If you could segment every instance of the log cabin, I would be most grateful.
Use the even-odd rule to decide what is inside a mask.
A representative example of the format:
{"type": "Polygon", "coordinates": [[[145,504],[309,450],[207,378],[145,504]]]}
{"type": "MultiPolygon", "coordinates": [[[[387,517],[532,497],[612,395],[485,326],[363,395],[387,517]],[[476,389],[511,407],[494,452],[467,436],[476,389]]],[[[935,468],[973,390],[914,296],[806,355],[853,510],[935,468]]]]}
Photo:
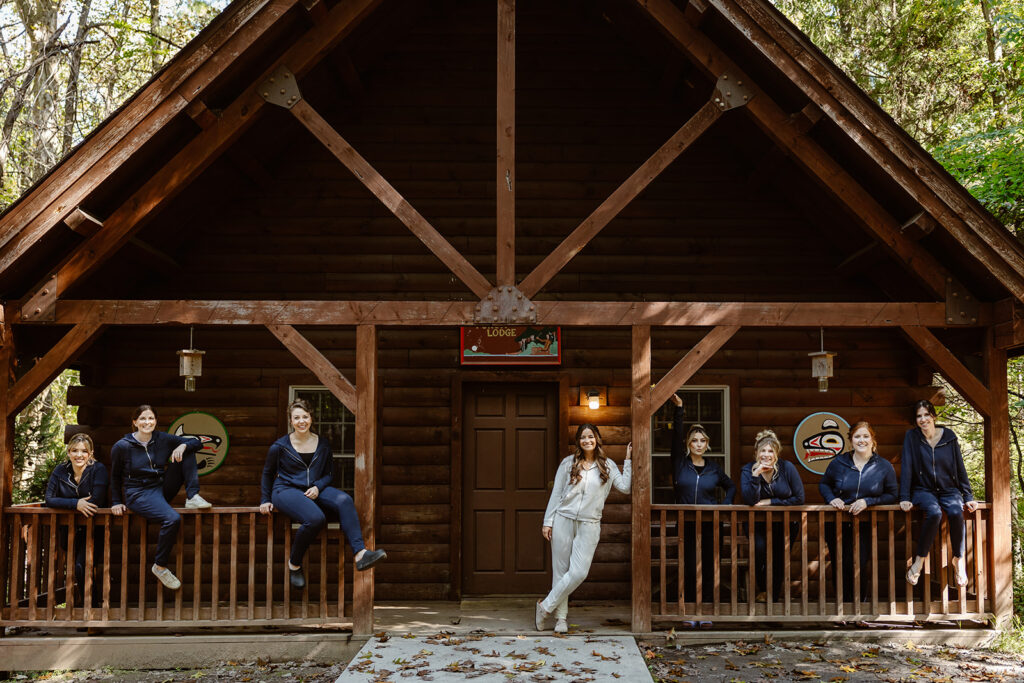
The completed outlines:
{"type": "Polygon", "coordinates": [[[632,495],[610,498],[593,569],[575,598],[627,601],[634,633],[698,618],[722,623],[969,620],[1000,624],[1012,614],[1007,358],[1024,346],[1024,249],[983,207],[767,0],[236,0],[161,71],[0,217],[0,290],[3,296],[0,446],[0,625],[157,627],[339,623],[369,634],[375,602],[541,595],[550,583],[550,557],[538,529],[558,460],[569,453],[578,424],[598,424],[607,453],[621,465],[628,441],[635,447],[632,495]],[[776,429],[788,460],[806,459],[796,430],[813,414],[873,423],[881,455],[896,464],[914,400],[937,397],[938,372],[985,418],[983,502],[968,518],[968,587],[950,583],[948,540],[938,540],[917,588],[903,580],[916,520],[893,505],[871,509],[873,557],[850,596],[829,578],[821,529],[837,515],[816,492],[821,473],[800,460],[808,504],[790,508],[674,505],[668,465],[673,391],[711,435],[711,451],[736,481],[761,428],[776,429]],[[68,397],[104,462],[140,402],[156,406],[163,429],[187,413],[207,413],[223,424],[225,453],[200,479],[213,511],[187,511],[174,562],[183,590],[166,592],[147,573],[156,531],[137,518],[100,514],[86,530],[93,552],[84,585],[71,590],[71,561],[56,538],[70,513],[11,504],[14,416],[67,367],[81,372],[68,397]],[[297,396],[314,402],[319,431],[333,442],[335,484],[353,493],[367,540],[390,554],[374,572],[354,573],[332,528],[311,548],[307,588],[290,592],[284,560],[294,530],[287,520],[256,514],[267,446],[287,429],[285,406],[297,396]],[[780,594],[755,601],[749,557],[754,521],[784,521],[785,577],[780,594]],[[711,603],[682,591],[683,543],[714,544],[715,579],[711,603]],[[194,392],[183,389],[177,350],[205,350],[194,392]],[[831,377],[812,377],[810,353],[833,352],[831,377]],[[685,521],[715,521],[713,538],[684,538],[685,521]]]}

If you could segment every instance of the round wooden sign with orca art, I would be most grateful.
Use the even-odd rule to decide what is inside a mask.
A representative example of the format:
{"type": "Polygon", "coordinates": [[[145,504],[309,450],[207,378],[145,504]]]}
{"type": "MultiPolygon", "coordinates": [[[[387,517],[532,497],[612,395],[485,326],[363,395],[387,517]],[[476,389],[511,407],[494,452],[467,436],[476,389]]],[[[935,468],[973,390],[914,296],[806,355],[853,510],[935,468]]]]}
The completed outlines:
{"type": "Polygon", "coordinates": [[[822,476],[829,463],[839,454],[850,449],[847,439],[849,423],[839,415],[829,412],[818,412],[805,417],[797,427],[794,436],[794,449],[798,462],[807,469],[822,476]]]}
{"type": "Polygon", "coordinates": [[[228,452],[229,440],[226,428],[219,419],[208,413],[196,411],[181,415],[171,425],[169,429],[170,433],[177,436],[189,436],[197,438],[202,442],[202,449],[196,453],[199,476],[207,475],[219,468],[224,461],[228,452]]]}

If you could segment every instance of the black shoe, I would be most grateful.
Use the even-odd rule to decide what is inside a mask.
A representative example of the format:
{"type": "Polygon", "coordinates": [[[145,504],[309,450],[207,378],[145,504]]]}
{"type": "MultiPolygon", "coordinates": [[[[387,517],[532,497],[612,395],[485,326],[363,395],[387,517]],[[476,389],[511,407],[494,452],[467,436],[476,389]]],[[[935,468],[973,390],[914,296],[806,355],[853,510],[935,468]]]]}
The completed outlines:
{"type": "Polygon", "coordinates": [[[289,566],[290,586],[301,591],[306,585],[306,583],[302,569],[291,569],[289,566]]]}
{"type": "Polygon", "coordinates": [[[359,571],[364,571],[370,568],[375,564],[387,557],[386,552],[380,549],[375,550],[367,550],[363,555],[356,563],[356,569],[359,571]]]}

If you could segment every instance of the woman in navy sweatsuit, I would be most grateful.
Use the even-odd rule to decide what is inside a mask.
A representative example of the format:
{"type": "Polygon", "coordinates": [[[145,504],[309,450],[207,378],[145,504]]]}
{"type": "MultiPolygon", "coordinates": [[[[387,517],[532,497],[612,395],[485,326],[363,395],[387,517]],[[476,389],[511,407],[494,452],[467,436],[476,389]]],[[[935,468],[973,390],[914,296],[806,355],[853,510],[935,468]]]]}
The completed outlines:
{"type": "Polygon", "coordinates": [[[906,433],[901,455],[900,502],[901,509],[908,511],[914,507],[921,509],[923,517],[915,557],[907,572],[907,580],[912,586],[917,584],[927,556],[940,526],[943,512],[948,516],[955,580],[958,586],[967,586],[968,578],[964,562],[965,544],[965,527],[963,509],[974,512],[977,507],[956,435],[950,429],[936,426],[936,410],[930,401],[920,400],[913,406],[916,426],[906,433]]]}
{"type": "MultiPolygon", "coordinates": [[[[57,465],[52,472],[47,483],[45,501],[48,507],[76,510],[86,518],[91,518],[98,508],[107,506],[108,476],[105,466],[95,460],[93,441],[87,434],[79,433],[72,436],[67,445],[68,460],[57,465]]],[[[87,529],[85,525],[76,524],[74,543],[74,574],[76,590],[76,603],[80,603],[83,595],[85,574],[87,529]]],[[[60,543],[66,547],[68,540],[67,527],[61,526],[59,530],[60,543]]],[[[94,557],[102,547],[103,537],[94,533],[94,557]]]]}
{"type": "Polygon", "coordinates": [[[132,421],[135,431],[124,436],[111,448],[112,514],[120,516],[127,509],[161,525],[151,572],[170,590],[180,589],[180,580],[166,567],[176,541],[181,519],[170,503],[184,483],[187,496],[185,507],[191,509],[208,508],[212,505],[199,495],[198,470],[195,453],[202,448],[200,440],[194,437],[180,437],[156,430],[157,416],[151,405],[143,404],[134,411],[132,421]]]}
{"type": "MultiPolygon", "coordinates": [[[[747,505],[758,506],[781,506],[802,505],[805,499],[803,486],[798,471],[793,463],[779,459],[781,452],[781,443],[772,429],[759,432],[755,440],[755,461],[744,465],[741,471],[741,486],[742,498],[747,505]]],[[[783,522],[772,521],[772,552],[773,598],[779,598],[779,588],[784,577],[783,560],[786,551],[783,522]]],[[[767,574],[766,547],[766,523],[755,521],[755,577],[757,588],[756,601],[763,601],[767,574]]],[[[791,524],[791,538],[797,527],[791,524]]]]}
{"type": "MultiPolygon", "coordinates": [[[[834,508],[848,512],[855,518],[869,506],[896,504],[898,489],[895,471],[891,463],[877,454],[877,438],[869,422],[861,421],[853,425],[848,434],[853,450],[839,455],[830,462],[819,484],[819,490],[824,500],[834,508]]],[[[842,521],[843,542],[842,551],[843,597],[847,600],[853,597],[854,556],[853,521],[842,521]]],[[[870,543],[870,521],[862,520],[859,526],[859,558],[862,569],[868,567],[875,550],[870,543]]],[[[837,535],[835,522],[825,522],[825,538],[832,561],[834,576],[838,577],[839,565],[836,561],[837,535]]],[[[862,571],[862,578],[868,572],[862,571]]]]}
{"type": "Polygon", "coordinates": [[[279,510],[301,525],[293,541],[288,565],[291,585],[301,590],[306,584],[302,568],[303,559],[308,547],[326,523],[326,512],[339,520],[347,541],[353,551],[357,570],[364,571],[387,556],[383,550],[367,550],[363,540],[357,513],[352,498],[347,494],[331,486],[333,456],[329,442],[311,431],[313,424],[310,407],[303,399],[297,399],[288,406],[288,418],[293,431],[272,444],[268,452],[262,477],[260,510],[264,515],[279,510]]]}
{"type": "MultiPolygon", "coordinates": [[[[710,446],[710,438],[701,424],[695,424],[684,433],[684,421],[685,415],[682,400],[676,393],[670,397],[675,406],[673,421],[673,440],[671,452],[674,499],[677,504],[705,505],[732,504],[736,488],[733,482],[716,461],[705,459],[704,454],[710,446]]],[[[714,571],[714,534],[712,521],[703,521],[701,525],[702,591],[702,600],[710,603],[713,599],[714,571]]],[[[694,600],[696,593],[696,543],[691,541],[695,538],[696,524],[693,520],[684,523],[684,599],[694,600]]],[[[711,621],[702,621],[699,625],[703,628],[711,628],[711,621]]]]}

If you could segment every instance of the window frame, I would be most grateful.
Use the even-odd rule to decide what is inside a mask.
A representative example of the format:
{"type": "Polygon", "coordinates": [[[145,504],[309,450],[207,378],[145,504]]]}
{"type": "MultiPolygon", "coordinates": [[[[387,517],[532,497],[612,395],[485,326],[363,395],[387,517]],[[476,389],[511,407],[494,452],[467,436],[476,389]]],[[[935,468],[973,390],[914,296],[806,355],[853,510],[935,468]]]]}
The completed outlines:
{"type": "MultiPolygon", "coordinates": [[[[711,446],[719,446],[721,450],[707,450],[706,455],[725,460],[722,464],[723,469],[731,478],[732,464],[731,458],[732,448],[733,411],[735,407],[732,402],[733,385],[725,383],[710,383],[708,384],[686,384],[678,388],[675,392],[697,392],[718,391],[722,397],[721,413],[722,417],[721,423],[722,443],[711,446]]],[[[671,454],[670,450],[664,451],[655,451],[652,438],[651,451],[651,473],[653,478],[655,468],[654,464],[656,458],[670,458],[671,454]]],[[[655,422],[657,410],[651,415],[651,433],[653,434],[656,427],[655,422]]],[[[659,486],[657,482],[652,481],[651,490],[652,499],[659,486]]]]}
{"type": "MultiPolygon", "coordinates": [[[[327,393],[333,400],[338,400],[325,385],[293,383],[289,382],[287,386],[287,402],[289,406],[297,397],[297,392],[321,391],[327,393]]],[[[332,459],[336,462],[351,459],[354,472],[355,448],[350,452],[344,451],[344,438],[340,444],[331,443],[332,459]]],[[[350,426],[354,431],[355,425],[355,415],[345,405],[340,404],[346,415],[351,416],[351,422],[345,421],[341,423],[346,430],[350,426]]],[[[338,486],[336,487],[354,497],[354,480],[352,490],[338,486]]],[[[290,420],[286,420],[286,430],[289,435],[293,431],[290,425],[290,420]]],[[[318,422],[315,415],[314,430],[318,422]]]]}

